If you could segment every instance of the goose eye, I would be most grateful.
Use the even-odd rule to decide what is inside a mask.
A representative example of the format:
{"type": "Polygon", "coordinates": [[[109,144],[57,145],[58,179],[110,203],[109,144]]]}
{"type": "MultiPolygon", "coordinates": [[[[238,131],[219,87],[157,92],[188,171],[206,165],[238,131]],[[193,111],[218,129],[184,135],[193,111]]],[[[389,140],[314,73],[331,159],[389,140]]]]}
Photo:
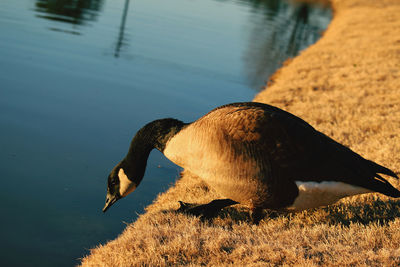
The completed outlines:
{"type": "Polygon", "coordinates": [[[114,178],[109,177],[108,182],[108,187],[112,187],[111,188],[115,187],[116,183],[116,179],[114,178]]]}

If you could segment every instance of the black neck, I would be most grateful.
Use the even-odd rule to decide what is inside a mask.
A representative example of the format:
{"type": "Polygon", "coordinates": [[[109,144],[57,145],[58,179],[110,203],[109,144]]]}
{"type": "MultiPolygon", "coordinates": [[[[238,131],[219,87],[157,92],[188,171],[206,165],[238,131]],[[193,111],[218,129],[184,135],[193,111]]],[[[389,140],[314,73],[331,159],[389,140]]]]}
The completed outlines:
{"type": "Polygon", "coordinates": [[[175,119],[167,118],[150,122],[138,131],[132,140],[128,153],[124,160],[120,163],[127,173],[128,177],[138,184],[143,177],[150,152],[155,148],[162,152],[164,151],[167,141],[182,129],[186,124],[181,121],[175,119]]]}

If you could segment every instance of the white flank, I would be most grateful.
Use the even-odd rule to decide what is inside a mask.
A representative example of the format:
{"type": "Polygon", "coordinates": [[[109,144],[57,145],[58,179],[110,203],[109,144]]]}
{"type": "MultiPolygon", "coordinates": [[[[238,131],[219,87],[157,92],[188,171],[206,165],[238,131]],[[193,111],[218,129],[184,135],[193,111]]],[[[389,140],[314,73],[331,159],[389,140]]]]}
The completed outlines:
{"type": "Polygon", "coordinates": [[[299,195],[291,206],[287,208],[288,210],[299,211],[307,209],[330,205],[345,197],[360,194],[371,192],[372,191],[361,187],[355,186],[341,182],[330,181],[316,182],[312,182],[296,181],[299,191],[299,195]]]}

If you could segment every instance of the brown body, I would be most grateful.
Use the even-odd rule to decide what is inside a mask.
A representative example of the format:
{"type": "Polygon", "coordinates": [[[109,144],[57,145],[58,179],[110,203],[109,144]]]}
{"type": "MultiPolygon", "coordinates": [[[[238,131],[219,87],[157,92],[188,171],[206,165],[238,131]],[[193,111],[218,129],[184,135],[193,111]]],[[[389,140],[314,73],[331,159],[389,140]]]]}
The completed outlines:
{"type": "Polygon", "coordinates": [[[276,107],[260,103],[248,102],[225,105],[211,111],[196,121],[188,124],[174,119],[164,119],[151,122],[142,128],[133,139],[128,154],[110,173],[106,205],[104,211],[119,199],[133,191],[139,184],[143,177],[148,155],[153,148],[157,148],[170,160],[201,178],[223,197],[247,205],[254,210],[267,209],[276,209],[300,210],[330,204],[345,196],[375,191],[393,197],[400,197],[400,192],[377,173],[398,177],[393,171],[366,159],[318,131],[301,119],[276,107]]]}
{"type": "MultiPolygon", "coordinates": [[[[261,153],[267,143],[262,137],[267,133],[270,117],[265,116],[264,110],[252,108],[250,113],[248,107],[228,107],[218,109],[196,121],[169,140],[163,154],[172,161],[200,177],[212,188],[216,190],[223,197],[252,206],[258,206],[275,202],[274,195],[270,191],[276,191],[276,186],[269,182],[271,174],[265,153],[261,153]]],[[[277,142],[274,146],[280,146],[277,142]]],[[[283,183],[278,186],[285,186],[283,183]]]]}
{"type": "MultiPolygon", "coordinates": [[[[295,181],[324,182],[328,181],[341,182],[354,186],[348,195],[368,192],[374,189],[376,171],[370,162],[316,130],[304,121],[284,111],[268,105],[256,103],[238,103],[217,108],[183,129],[169,140],[163,152],[165,156],[175,163],[200,177],[223,197],[248,205],[253,208],[259,207],[271,209],[280,209],[290,207],[299,195],[299,189],[295,181]],[[353,172],[352,167],[362,169],[353,172]]],[[[347,195],[345,191],[338,199],[347,195]]]]}

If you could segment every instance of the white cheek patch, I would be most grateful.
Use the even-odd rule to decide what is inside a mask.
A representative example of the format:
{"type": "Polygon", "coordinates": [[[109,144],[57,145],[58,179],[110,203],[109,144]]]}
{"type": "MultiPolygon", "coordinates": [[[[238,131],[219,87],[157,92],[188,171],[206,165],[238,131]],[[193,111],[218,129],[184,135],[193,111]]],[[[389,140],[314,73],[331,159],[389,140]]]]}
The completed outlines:
{"type": "Polygon", "coordinates": [[[330,205],[345,197],[360,194],[367,193],[373,191],[361,187],[355,186],[341,182],[330,181],[316,182],[312,182],[296,181],[296,186],[297,184],[299,190],[299,194],[292,205],[286,209],[297,211],[313,208],[330,205]]]}
{"type": "Polygon", "coordinates": [[[118,175],[120,183],[119,191],[121,196],[124,197],[128,195],[129,193],[133,192],[136,187],[134,183],[130,180],[129,179],[122,168],[119,169],[118,175]]]}

